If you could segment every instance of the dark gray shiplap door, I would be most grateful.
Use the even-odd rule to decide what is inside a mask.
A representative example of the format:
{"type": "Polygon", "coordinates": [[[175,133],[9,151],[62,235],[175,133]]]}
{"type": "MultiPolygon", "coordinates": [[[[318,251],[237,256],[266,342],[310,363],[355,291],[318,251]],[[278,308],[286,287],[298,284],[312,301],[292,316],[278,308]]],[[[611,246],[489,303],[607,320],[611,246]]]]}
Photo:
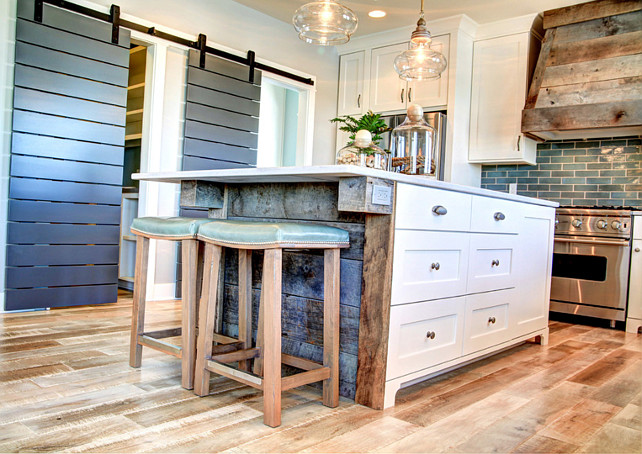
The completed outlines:
{"type": "MultiPolygon", "coordinates": [[[[182,166],[183,170],[198,170],[255,167],[257,160],[258,132],[261,86],[261,70],[254,70],[254,83],[249,82],[250,67],[215,56],[206,55],[204,68],[199,68],[200,53],[190,49],[188,64],[184,142],[182,166]]],[[[197,209],[181,208],[180,212],[181,216],[200,217],[207,217],[207,209],[197,209]]],[[[178,256],[177,279],[178,283],[176,293],[180,296],[180,264],[181,256],[179,252],[178,256]]]]}
{"type": "Polygon", "coordinates": [[[112,25],[45,4],[42,23],[34,22],[34,0],[18,0],[16,35],[15,81],[7,236],[6,310],[14,310],[115,302],[117,298],[119,231],[130,33],[121,28],[118,44],[111,44],[112,25]]]}

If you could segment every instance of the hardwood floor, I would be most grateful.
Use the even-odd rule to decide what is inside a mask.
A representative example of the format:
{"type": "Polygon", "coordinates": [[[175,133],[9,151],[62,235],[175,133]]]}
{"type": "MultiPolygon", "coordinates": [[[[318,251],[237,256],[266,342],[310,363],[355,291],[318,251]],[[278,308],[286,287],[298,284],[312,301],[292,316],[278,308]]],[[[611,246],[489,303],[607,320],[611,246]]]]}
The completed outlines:
{"type": "MultiPolygon", "coordinates": [[[[131,296],[123,295],[116,304],[13,314],[0,314],[0,452],[49,451],[94,452],[397,452],[638,453],[642,451],[642,336],[619,331],[553,322],[548,347],[528,343],[399,392],[396,407],[382,412],[369,409],[342,398],[339,408],[331,409],[321,405],[321,389],[306,386],[284,393],[282,425],[274,430],[262,424],[262,399],[258,391],[221,377],[212,378],[213,394],[202,399],[181,388],[180,360],[145,348],[140,371],[128,367],[131,296]]],[[[174,302],[149,303],[148,328],[160,329],[176,325],[180,305],[174,302]]]]}

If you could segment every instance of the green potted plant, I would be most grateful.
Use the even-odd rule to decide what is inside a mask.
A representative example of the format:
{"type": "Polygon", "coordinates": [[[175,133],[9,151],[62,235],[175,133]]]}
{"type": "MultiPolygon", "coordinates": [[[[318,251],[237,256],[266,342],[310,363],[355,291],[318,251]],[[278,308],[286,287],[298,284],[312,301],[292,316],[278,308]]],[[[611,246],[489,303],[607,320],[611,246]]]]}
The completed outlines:
{"type": "Polygon", "coordinates": [[[350,141],[348,145],[352,144],[355,139],[356,132],[360,130],[368,130],[372,135],[372,142],[377,145],[378,145],[382,138],[381,134],[391,130],[382,118],[380,114],[375,114],[370,110],[358,119],[348,115],[334,118],[330,120],[333,123],[338,123],[342,125],[338,128],[342,131],[350,133],[350,141]]]}

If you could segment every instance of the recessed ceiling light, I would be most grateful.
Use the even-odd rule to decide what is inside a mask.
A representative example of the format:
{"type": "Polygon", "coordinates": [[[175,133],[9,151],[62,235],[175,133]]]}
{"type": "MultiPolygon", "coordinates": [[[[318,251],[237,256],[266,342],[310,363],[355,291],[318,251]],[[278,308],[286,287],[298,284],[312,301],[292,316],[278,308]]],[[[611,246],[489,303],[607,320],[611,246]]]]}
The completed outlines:
{"type": "Polygon", "coordinates": [[[369,17],[374,18],[382,18],[386,16],[386,12],[381,10],[373,10],[368,13],[369,17]]]}

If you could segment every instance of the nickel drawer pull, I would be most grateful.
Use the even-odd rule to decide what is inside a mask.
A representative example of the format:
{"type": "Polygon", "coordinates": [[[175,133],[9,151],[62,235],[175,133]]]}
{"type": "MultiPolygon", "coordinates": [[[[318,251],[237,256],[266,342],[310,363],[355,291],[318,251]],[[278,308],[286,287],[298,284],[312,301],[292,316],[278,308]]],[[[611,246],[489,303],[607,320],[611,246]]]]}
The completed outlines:
{"type": "Polygon", "coordinates": [[[488,324],[495,324],[496,322],[496,318],[494,317],[489,317],[488,322],[488,324]]]}
{"type": "Polygon", "coordinates": [[[444,206],[438,205],[437,205],[432,208],[432,212],[436,215],[446,215],[448,211],[447,210],[444,206]]]}
{"type": "Polygon", "coordinates": [[[431,264],[431,270],[436,270],[436,271],[440,269],[440,265],[439,262],[436,262],[431,264]]]}
{"type": "Polygon", "coordinates": [[[505,220],[505,215],[501,212],[495,212],[493,218],[494,216],[495,221],[500,221],[505,220]]]}
{"type": "Polygon", "coordinates": [[[429,339],[434,339],[436,334],[435,333],[434,331],[428,331],[426,334],[426,338],[429,339]]]}
{"type": "Polygon", "coordinates": [[[499,266],[500,265],[500,261],[497,259],[493,259],[491,263],[491,267],[495,266],[499,266]]]}

